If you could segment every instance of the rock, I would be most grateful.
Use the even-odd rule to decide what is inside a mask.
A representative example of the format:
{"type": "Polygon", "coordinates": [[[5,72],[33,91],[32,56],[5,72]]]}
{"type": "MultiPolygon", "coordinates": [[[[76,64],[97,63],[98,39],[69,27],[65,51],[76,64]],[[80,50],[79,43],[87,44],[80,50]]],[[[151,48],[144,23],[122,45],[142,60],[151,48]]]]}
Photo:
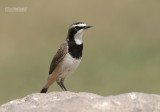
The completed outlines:
{"type": "Polygon", "coordinates": [[[160,112],[160,96],[158,95],[151,94],[137,93],[136,92],[118,95],[116,96],[111,96],[105,97],[90,93],[80,92],[81,93],[65,92],[52,92],[46,94],[36,93],[29,95],[23,98],[14,100],[0,106],[0,112],[160,112]]]}

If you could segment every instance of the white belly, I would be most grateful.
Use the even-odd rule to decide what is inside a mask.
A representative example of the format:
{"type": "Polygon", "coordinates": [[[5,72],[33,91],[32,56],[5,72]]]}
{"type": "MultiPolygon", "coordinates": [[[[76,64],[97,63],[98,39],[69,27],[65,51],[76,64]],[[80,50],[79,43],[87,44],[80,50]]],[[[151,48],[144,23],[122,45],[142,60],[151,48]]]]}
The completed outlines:
{"type": "Polygon", "coordinates": [[[80,63],[81,59],[76,59],[72,58],[72,56],[68,53],[67,53],[63,60],[59,69],[60,73],[59,78],[65,78],[66,77],[74,71],[75,71],[78,66],[80,63]]]}

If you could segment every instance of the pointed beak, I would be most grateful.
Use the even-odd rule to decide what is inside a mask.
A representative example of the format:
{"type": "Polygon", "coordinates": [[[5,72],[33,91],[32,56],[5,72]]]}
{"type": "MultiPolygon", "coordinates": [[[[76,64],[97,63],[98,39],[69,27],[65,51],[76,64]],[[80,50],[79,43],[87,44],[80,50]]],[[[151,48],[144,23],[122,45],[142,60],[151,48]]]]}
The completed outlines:
{"type": "Polygon", "coordinates": [[[86,26],[83,28],[86,29],[93,27],[94,26],[88,26],[90,25],[86,26]]]}

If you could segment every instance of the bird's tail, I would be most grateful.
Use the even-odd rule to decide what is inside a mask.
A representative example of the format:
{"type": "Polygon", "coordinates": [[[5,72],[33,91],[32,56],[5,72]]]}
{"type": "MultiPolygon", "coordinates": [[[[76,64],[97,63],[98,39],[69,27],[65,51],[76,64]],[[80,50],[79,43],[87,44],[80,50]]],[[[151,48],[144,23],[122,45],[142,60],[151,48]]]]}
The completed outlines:
{"type": "Polygon", "coordinates": [[[45,88],[45,86],[41,91],[40,93],[46,93],[48,89],[49,88],[45,88]]]}
{"type": "Polygon", "coordinates": [[[51,84],[55,82],[56,80],[56,78],[54,77],[48,77],[47,83],[46,84],[43,88],[40,93],[46,93],[51,84]]]}

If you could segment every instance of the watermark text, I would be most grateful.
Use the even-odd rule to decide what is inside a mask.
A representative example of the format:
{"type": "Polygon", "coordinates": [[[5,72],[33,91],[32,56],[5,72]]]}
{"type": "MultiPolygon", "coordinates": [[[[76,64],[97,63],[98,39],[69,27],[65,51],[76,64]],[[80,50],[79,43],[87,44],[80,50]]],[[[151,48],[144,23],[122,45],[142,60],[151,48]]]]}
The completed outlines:
{"type": "Polygon", "coordinates": [[[27,7],[5,7],[5,12],[27,12],[27,7]]]}

